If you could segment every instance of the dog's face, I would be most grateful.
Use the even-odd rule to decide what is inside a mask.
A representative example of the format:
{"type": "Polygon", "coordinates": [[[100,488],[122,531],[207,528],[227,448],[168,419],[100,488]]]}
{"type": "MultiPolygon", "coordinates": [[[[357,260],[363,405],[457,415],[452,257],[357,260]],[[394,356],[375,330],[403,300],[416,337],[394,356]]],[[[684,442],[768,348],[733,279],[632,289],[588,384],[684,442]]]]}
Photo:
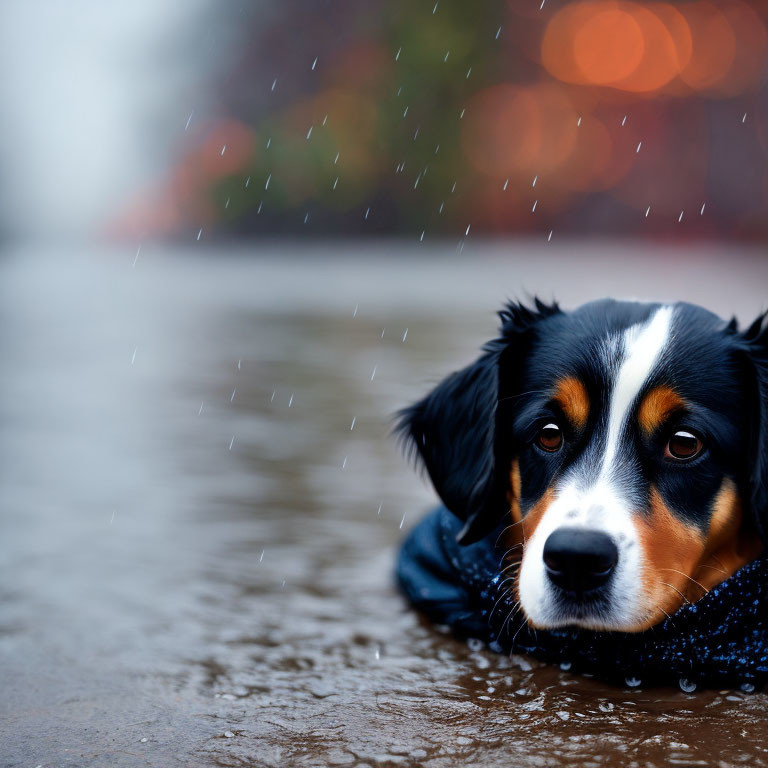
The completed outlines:
{"type": "Polygon", "coordinates": [[[766,332],[760,319],[744,335],[706,310],[685,303],[672,306],[600,301],[568,314],[539,304],[536,312],[514,305],[502,314],[502,335],[474,365],[448,378],[428,397],[404,413],[404,421],[447,508],[468,522],[461,536],[469,542],[505,523],[499,542],[507,554],[503,566],[519,562],[509,570],[525,618],[535,627],[575,626],[638,632],[664,619],[687,601],[692,602],[760,553],[759,518],[766,513],[766,332]]]}

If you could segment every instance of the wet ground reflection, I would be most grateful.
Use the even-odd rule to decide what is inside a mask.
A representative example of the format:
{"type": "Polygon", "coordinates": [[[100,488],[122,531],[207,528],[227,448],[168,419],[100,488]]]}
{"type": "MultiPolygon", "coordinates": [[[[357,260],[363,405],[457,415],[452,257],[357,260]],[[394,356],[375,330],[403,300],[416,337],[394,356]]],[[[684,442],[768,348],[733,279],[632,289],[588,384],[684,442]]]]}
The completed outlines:
{"type": "Polygon", "coordinates": [[[764,300],[767,266],[743,253],[727,264],[705,261],[692,287],[684,253],[675,261],[628,254],[619,266],[607,258],[592,284],[579,283],[565,250],[535,263],[526,252],[478,254],[473,261],[381,260],[314,261],[311,253],[289,262],[224,257],[203,261],[146,249],[134,270],[132,254],[10,254],[2,268],[2,508],[0,648],[4,694],[0,739],[6,765],[260,765],[582,765],[587,766],[768,765],[766,696],[735,693],[611,689],[519,657],[506,658],[440,634],[409,611],[390,585],[396,543],[432,500],[431,492],[405,465],[387,435],[389,415],[452,367],[467,359],[494,328],[492,312],[504,295],[545,288],[572,304],[603,292],[647,294],[664,269],[662,295],[681,295],[750,317],[764,300]]]}

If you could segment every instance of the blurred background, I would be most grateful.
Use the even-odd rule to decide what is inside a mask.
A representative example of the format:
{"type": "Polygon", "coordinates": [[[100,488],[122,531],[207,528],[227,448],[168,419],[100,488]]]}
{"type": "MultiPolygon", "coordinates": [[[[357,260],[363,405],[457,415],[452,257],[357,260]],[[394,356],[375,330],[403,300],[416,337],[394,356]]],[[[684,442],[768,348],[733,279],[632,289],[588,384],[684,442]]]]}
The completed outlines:
{"type": "Polygon", "coordinates": [[[76,0],[65,3],[10,0],[0,10],[0,226],[6,235],[93,236],[111,241],[236,239],[262,235],[398,235],[419,240],[476,234],[551,237],[578,234],[762,240],[768,235],[768,110],[766,80],[768,5],[746,0],[690,0],[686,2],[618,2],[614,0],[363,0],[141,1],[119,6],[76,0]]]}
{"type": "Polygon", "coordinates": [[[0,4],[0,695],[0,764],[11,766],[269,766],[642,765],[764,765],[768,697],[616,689],[450,639],[419,620],[396,592],[391,574],[398,544],[436,499],[428,482],[403,460],[390,433],[394,413],[473,358],[495,329],[501,303],[533,293],[569,308],[602,296],[696,302],[747,323],[766,307],[768,215],[768,4],[743,0],[632,2],[598,0],[134,0],[3,0],[0,4]]]}

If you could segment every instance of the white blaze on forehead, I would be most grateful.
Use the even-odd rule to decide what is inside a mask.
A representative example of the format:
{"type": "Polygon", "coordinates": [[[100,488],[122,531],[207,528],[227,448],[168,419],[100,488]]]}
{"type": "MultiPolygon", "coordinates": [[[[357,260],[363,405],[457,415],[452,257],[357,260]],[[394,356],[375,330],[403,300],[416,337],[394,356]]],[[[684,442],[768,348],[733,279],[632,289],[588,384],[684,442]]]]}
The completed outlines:
{"type": "Polygon", "coordinates": [[[656,311],[648,322],[628,328],[623,334],[623,359],[617,372],[611,397],[608,420],[608,431],[605,450],[600,475],[602,479],[609,475],[614,465],[621,435],[631,408],[642,388],[658,361],[669,340],[674,311],[672,307],[664,306],[656,311]]]}
{"type": "Polygon", "coordinates": [[[553,627],[573,624],[594,629],[619,629],[636,626],[649,613],[642,594],[643,555],[633,517],[633,505],[614,475],[620,452],[621,440],[632,408],[670,341],[674,310],[666,306],[658,309],[648,321],[632,326],[619,335],[608,336],[602,348],[613,370],[613,384],[609,406],[606,443],[598,477],[590,483],[591,473],[581,478],[578,466],[554,484],[555,497],[525,545],[519,580],[520,601],[524,612],[534,626],[553,627]],[[547,575],[543,558],[544,544],[551,533],[564,526],[583,528],[604,533],[612,538],[619,551],[619,559],[611,580],[610,606],[595,614],[580,617],[571,609],[563,608],[547,575]]]}

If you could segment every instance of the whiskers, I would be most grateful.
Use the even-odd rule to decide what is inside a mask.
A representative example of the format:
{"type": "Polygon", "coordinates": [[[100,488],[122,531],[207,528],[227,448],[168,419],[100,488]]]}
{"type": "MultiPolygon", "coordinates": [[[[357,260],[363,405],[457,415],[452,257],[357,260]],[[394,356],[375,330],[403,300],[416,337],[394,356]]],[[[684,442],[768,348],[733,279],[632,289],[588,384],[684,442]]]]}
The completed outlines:
{"type": "MultiPolygon", "coordinates": [[[[682,576],[687,579],[695,585],[702,590],[705,595],[710,591],[699,582],[683,572],[676,569],[670,568],[663,568],[662,570],[674,572],[682,576]]],[[[725,573],[725,571],[722,572],[725,573]]]]}

